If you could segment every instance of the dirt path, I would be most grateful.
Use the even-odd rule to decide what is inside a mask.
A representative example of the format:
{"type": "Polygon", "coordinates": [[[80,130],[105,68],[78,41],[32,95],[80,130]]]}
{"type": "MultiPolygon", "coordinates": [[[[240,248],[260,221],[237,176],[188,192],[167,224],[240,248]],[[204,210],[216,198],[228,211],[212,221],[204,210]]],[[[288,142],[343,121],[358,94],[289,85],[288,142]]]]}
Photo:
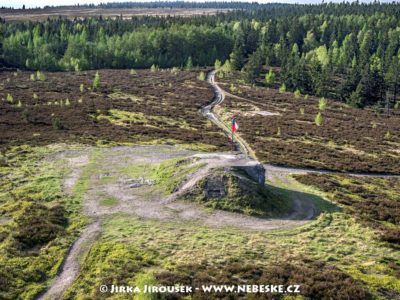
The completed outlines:
{"type": "MultiPolygon", "coordinates": [[[[251,100],[230,93],[222,89],[215,80],[216,71],[214,70],[207,74],[207,81],[213,86],[215,94],[214,101],[203,109],[203,113],[229,136],[230,134],[230,130],[222,121],[218,119],[218,116],[213,113],[213,108],[223,102],[226,96],[252,103],[259,104],[255,101],[251,100]]],[[[400,174],[395,174],[355,172],[341,172],[324,169],[320,169],[302,168],[279,166],[268,164],[264,164],[267,173],[282,172],[290,174],[304,174],[308,173],[329,174],[337,174],[354,176],[377,177],[385,177],[400,178],[400,174]]],[[[256,160],[254,152],[246,142],[246,141],[239,136],[241,135],[235,134],[234,137],[235,142],[239,145],[238,150],[256,160]]],[[[280,115],[277,112],[263,111],[265,115],[269,116],[280,115]]]]}
{"type": "MultiPolygon", "coordinates": [[[[215,75],[216,71],[212,71],[207,74],[207,80],[212,86],[214,90],[214,97],[212,102],[208,105],[202,108],[202,114],[206,117],[220,128],[225,134],[229,138],[231,138],[231,129],[226,125],[215,115],[213,111],[214,107],[222,103],[225,98],[226,92],[219,87],[215,80],[215,75]]],[[[255,159],[255,153],[250,147],[245,140],[241,138],[239,134],[233,134],[233,140],[235,144],[235,148],[242,153],[249,157],[255,159]]]]}
{"type": "Polygon", "coordinates": [[[93,242],[100,231],[100,223],[98,220],[89,225],[85,229],[74,243],[69,252],[62,266],[59,274],[54,280],[50,288],[43,294],[36,299],[41,300],[47,300],[60,299],[64,291],[70,286],[77,276],[79,272],[80,268],[78,261],[78,258],[83,255],[89,250],[91,242],[93,242]]]}

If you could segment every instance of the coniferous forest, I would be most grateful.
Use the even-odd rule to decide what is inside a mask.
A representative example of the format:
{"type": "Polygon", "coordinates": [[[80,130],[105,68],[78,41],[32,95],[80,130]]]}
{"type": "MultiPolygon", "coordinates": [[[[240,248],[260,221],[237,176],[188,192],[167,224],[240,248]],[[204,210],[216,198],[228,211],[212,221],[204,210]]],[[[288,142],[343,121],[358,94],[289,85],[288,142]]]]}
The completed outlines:
{"type": "MultiPolygon", "coordinates": [[[[191,64],[195,66],[211,66],[218,59],[226,68],[245,71],[247,80],[252,82],[271,67],[288,90],[299,90],[303,93],[334,98],[354,106],[361,107],[372,105],[395,106],[398,98],[400,69],[400,4],[350,4],[298,5],[276,4],[255,5],[235,3],[225,4],[221,7],[235,9],[230,12],[209,16],[179,17],[134,17],[130,19],[93,17],[83,19],[69,20],[60,18],[50,19],[44,22],[0,22],[1,63],[8,67],[35,70],[79,70],[109,68],[148,68],[153,65],[163,68],[191,64]]],[[[161,3],[157,6],[167,5],[174,7],[174,3],[161,3]]],[[[151,7],[158,5],[149,3],[151,7]]]]}
{"type": "Polygon", "coordinates": [[[334,299],[363,300],[400,299],[400,3],[324,3],[316,5],[268,4],[229,2],[177,2],[111,3],[35,8],[0,8],[0,300],[91,299],[334,299]]]}

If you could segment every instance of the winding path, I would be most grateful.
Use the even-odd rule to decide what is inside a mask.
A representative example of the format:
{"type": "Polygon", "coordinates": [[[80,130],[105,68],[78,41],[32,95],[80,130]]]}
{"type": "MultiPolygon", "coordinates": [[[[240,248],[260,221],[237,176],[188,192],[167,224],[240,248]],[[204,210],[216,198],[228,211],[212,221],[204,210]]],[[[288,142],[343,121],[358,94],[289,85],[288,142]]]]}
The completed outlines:
{"type": "MultiPolygon", "coordinates": [[[[227,96],[248,102],[255,103],[257,102],[245,98],[234,95],[222,89],[215,80],[216,71],[214,70],[207,73],[207,80],[212,86],[214,90],[214,98],[211,104],[207,105],[202,109],[202,113],[215,124],[224,131],[225,134],[230,138],[231,131],[213,112],[214,107],[222,103],[227,96]]],[[[300,168],[296,167],[272,165],[273,164],[264,164],[267,173],[283,172],[294,174],[316,173],[321,174],[332,174],[356,176],[369,177],[396,178],[400,178],[400,174],[377,173],[371,172],[343,172],[326,169],[300,168]]],[[[255,153],[243,138],[236,133],[233,137],[236,149],[248,157],[257,161],[255,153]]],[[[272,115],[276,115],[278,113],[272,112],[266,112],[272,115]]]]}

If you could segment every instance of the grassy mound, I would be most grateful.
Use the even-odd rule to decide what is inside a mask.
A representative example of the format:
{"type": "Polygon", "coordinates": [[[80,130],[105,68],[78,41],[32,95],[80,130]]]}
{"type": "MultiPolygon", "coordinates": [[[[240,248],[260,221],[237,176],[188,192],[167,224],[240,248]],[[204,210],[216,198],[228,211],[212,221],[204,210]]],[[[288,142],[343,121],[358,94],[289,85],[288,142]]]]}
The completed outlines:
{"type": "Polygon", "coordinates": [[[229,169],[214,169],[210,175],[198,182],[195,188],[183,196],[184,200],[194,201],[214,209],[219,209],[251,215],[269,217],[281,214],[288,210],[289,205],[283,196],[265,186],[259,184],[247,175],[244,170],[239,167],[234,167],[229,169]]]}

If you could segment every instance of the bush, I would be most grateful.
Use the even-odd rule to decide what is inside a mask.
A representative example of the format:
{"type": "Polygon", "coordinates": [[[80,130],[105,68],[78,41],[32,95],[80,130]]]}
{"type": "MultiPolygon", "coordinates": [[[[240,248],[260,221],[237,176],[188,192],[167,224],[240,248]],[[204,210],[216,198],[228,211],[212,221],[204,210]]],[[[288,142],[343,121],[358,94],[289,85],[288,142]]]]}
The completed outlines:
{"type": "Polygon", "coordinates": [[[192,70],[193,66],[192,60],[191,56],[189,56],[186,63],[185,69],[188,71],[192,70]]]}
{"type": "Polygon", "coordinates": [[[315,118],[315,123],[317,126],[321,126],[322,124],[323,119],[321,114],[319,111],[315,118]]]}
{"type": "Polygon", "coordinates": [[[28,109],[25,109],[22,113],[23,118],[26,123],[32,123],[33,121],[31,113],[28,109]]]}
{"type": "Polygon", "coordinates": [[[221,67],[221,61],[217,59],[216,60],[214,64],[214,67],[216,71],[220,71],[219,70],[221,67]]]}
{"type": "Polygon", "coordinates": [[[80,92],[83,93],[84,91],[84,84],[80,84],[80,92]]]}
{"type": "Polygon", "coordinates": [[[10,103],[14,102],[12,101],[14,100],[12,95],[8,93],[6,97],[6,100],[10,103]]]}
{"type": "Polygon", "coordinates": [[[99,88],[100,88],[100,76],[98,72],[98,70],[95,75],[95,77],[93,81],[93,89],[95,90],[99,88]]]}
{"type": "Polygon", "coordinates": [[[300,90],[298,89],[296,89],[294,93],[295,98],[300,98],[301,94],[300,90]]]}
{"type": "Polygon", "coordinates": [[[171,73],[175,75],[179,73],[180,71],[180,69],[176,67],[174,67],[171,69],[171,73]]]}
{"type": "Polygon", "coordinates": [[[158,70],[158,66],[154,64],[153,64],[150,69],[151,72],[154,72],[158,70]]]}
{"type": "Polygon", "coordinates": [[[15,221],[17,225],[17,230],[13,233],[13,237],[16,241],[18,247],[22,250],[30,249],[36,246],[45,244],[54,239],[59,233],[63,231],[67,223],[66,212],[64,208],[59,205],[52,208],[47,208],[46,206],[33,202],[26,206],[20,216],[17,217],[15,221]]]}
{"type": "Polygon", "coordinates": [[[268,85],[273,85],[275,82],[275,75],[272,70],[273,69],[269,69],[269,71],[265,76],[265,80],[268,85]]]}
{"type": "Polygon", "coordinates": [[[130,75],[136,75],[137,74],[136,70],[132,69],[130,71],[130,75]]]}
{"type": "Polygon", "coordinates": [[[224,64],[221,68],[221,71],[227,73],[233,72],[232,71],[233,69],[231,63],[229,59],[227,59],[224,64]]]}
{"type": "Polygon", "coordinates": [[[43,81],[47,78],[46,77],[45,74],[38,70],[36,73],[36,76],[38,80],[43,81]]]}
{"type": "Polygon", "coordinates": [[[284,83],[280,86],[279,91],[280,92],[282,93],[286,92],[286,86],[284,83]]]}
{"type": "Polygon", "coordinates": [[[202,71],[201,71],[198,77],[199,80],[204,81],[205,79],[205,73],[202,71]]]}
{"type": "Polygon", "coordinates": [[[61,120],[59,119],[61,118],[55,117],[57,118],[53,118],[52,123],[54,129],[60,130],[64,129],[64,126],[61,120]]]}
{"type": "Polygon", "coordinates": [[[328,101],[323,97],[319,100],[319,108],[320,110],[324,110],[327,106],[328,101]]]}

